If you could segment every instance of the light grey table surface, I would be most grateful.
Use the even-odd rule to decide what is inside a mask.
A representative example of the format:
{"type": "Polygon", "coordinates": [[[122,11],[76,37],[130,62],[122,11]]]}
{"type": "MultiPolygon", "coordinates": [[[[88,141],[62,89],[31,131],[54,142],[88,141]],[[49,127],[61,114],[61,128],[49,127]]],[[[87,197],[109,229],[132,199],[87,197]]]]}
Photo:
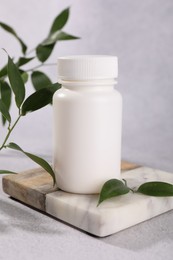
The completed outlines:
{"type": "MultiPolygon", "coordinates": [[[[7,195],[3,193],[1,184],[0,193],[0,260],[41,259],[61,259],[63,260],[68,259],[81,260],[89,259],[100,260],[104,259],[108,260],[129,259],[172,259],[173,251],[173,226],[172,222],[173,216],[173,211],[169,212],[108,237],[104,238],[99,238],[91,236],[59,221],[11,199],[7,195]]],[[[24,157],[20,157],[15,154],[2,153],[0,160],[1,168],[14,168],[22,170],[34,167],[34,164],[24,157]]],[[[133,214],[140,214],[140,212],[136,212],[133,214]]]]}

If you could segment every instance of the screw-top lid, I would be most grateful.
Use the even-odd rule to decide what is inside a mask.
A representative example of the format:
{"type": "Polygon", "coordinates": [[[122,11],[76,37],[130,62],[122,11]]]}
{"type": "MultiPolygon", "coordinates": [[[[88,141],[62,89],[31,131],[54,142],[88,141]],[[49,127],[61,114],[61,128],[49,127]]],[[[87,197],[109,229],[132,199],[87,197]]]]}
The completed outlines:
{"type": "Polygon", "coordinates": [[[108,79],[117,78],[118,74],[118,60],[116,56],[88,55],[83,55],[79,56],[70,56],[62,57],[58,58],[58,74],[59,80],[69,81],[72,80],[72,81],[77,80],[75,81],[81,80],[108,79]]]}

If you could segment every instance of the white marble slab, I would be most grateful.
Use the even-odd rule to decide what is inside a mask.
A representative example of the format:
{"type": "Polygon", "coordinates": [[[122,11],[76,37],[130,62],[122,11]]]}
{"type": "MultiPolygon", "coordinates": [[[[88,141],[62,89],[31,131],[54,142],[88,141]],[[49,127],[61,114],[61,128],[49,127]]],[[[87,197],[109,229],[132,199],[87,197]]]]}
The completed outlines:
{"type": "MultiPolygon", "coordinates": [[[[167,211],[173,209],[173,197],[153,197],[135,193],[129,193],[125,195],[113,198],[104,202],[97,208],[98,196],[96,195],[80,195],[72,194],[61,191],[57,191],[46,195],[46,212],[72,225],[97,236],[102,237],[115,233],[149,219],[167,211]]],[[[139,168],[122,173],[124,179],[126,179],[129,187],[134,188],[139,187],[140,184],[149,181],[163,181],[173,183],[173,174],[145,167],[141,167],[139,168]]]]}

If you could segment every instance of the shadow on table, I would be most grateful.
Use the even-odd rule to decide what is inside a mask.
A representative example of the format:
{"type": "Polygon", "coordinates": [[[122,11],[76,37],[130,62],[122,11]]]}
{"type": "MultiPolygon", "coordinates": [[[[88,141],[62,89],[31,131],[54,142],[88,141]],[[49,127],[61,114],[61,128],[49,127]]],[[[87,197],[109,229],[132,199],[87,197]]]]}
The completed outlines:
{"type": "Polygon", "coordinates": [[[90,236],[95,238],[95,236],[88,233],[61,220],[56,218],[57,217],[52,216],[47,213],[37,209],[22,202],[10,197],[12,202],[13,201],[17,202],[16,206],[11,204],[13,203],[7,203],[9,202],[0,199],[0,215],[1,217],[1,213],[10,216],[10,219],[8,219],[8,223],[4,224],[4,220],[3,222],[0,218],[0,233],[9,231],[9,229],[13,227],[17,228],[31,232],[40,233],[50,234],[61,235],[68,231],[62,230],[64,231],[57,230],[58,226],[54,224],[54,221],[58,222],[73,229],[74,230],[79,231],[90,236]],[[44,216],[49,218],[49,225],[48,227],[44,226],[45,224],[45,220],[44,216]],[[18,201],[20,206],[21,205],[25,206],[27,210],[22,209],[18,207],[17,207],[18,201]],[[36,212],[40,215],[37,217],[33,214],[31,214],[32,210],[34,211],[32,212],[36,212]],[[50,228],[50,220],[52,220],[53,226],[55,228],[50,228]],[[43,218],[42,222],[40,220],[43,218]]]}
{"type": "Polygon", "coordinates": [[[3,219],[0,218],[0,233],[8,233],[14,228],[36,233],[53,234],[58,234],[65,233],[57,229],[56,226],[51,227],[49,222],[49,227],[46,223],[45,218],[47,216],[40,214],[37,218],[36,214],[32,214],[32,209],[28,208],[29,210],[18,207],[18,205],[11,205],[13,204],[4,200],[0,199],[0,215],[4,216],[4,215],[8,217],[3,219]]]}
{"type": "Polygon", "coordinates": [[[173,211],[169,212],[161,215],[148,221],[142,223],[115,234],[114,235],[103,238],[102,239],[103,242],[122,248],[135,251],[139,251],[153,246],[161,241],[167,242],[171,240],[173,240],[173,226],[172,221],[173,215],[173,211]]]}

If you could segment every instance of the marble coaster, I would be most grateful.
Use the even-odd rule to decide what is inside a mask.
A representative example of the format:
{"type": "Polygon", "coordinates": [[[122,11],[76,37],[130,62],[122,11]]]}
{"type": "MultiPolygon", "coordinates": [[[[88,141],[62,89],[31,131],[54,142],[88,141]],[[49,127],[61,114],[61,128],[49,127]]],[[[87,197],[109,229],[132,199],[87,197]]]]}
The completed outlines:
{"type": "MultiPolygon", "coordinates": [[[[97,207],[98,195],[80,195],[72,194],[58,190],[57,188],[52,186],[52,179],[43,169],[39,168],[30,170],[16,175],[8,175],[3,177],[3,188],[5,192],[16,199],[43,211],[80,229],[100,237],[107,236],[137,224],[143,221],[148,220],[160,214],[173,209],[173,197],[153,197],[131,192],[125,195],[113,198],[103,202],[99,207],[97,207]]],[[[125,162],[122,166],[123,171],[122,176],[127,182],[128,186],[134,189],[138,187],[143,183],[149,181],[165,181],[173,184],[173,174],[145,167],[138,167],[133,164],[129,164],[125,162]]]]}
{"type": "MultiPolygon", "coordinates": [[[[173,209],[173,197],[153,197],[135,193],[129,193],[125,195],[113,198],[104,202],[97,208],[98,196],[96,195],[77,195],[59,191],[57,191],[46,195],[46,212],[64,221],[90,233],[100,237],[107,236],[132,226],[156,216],[169,210],[173,209]]],[[[139,167],[141,168],[122,173],[124,179],[126,179],[129,187],[134,188],[139,187],[140,184],[149,181],[163,181],[173,183],[173,174],[167,173],[165,172],[144,167],[139,167]]]]}

